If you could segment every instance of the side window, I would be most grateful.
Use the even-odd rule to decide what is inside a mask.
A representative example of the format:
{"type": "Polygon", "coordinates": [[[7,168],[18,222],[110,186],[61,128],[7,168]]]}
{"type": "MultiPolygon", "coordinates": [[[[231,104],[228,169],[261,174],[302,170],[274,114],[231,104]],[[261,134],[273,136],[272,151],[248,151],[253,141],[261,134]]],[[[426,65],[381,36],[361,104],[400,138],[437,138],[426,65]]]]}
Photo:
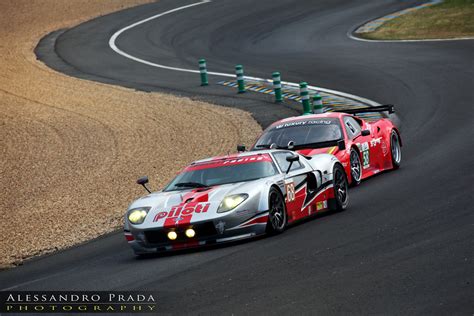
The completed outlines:
{"type": "MultiPolygon", "coordinates": [[[[276,162],[282,171],[282,172],[286,172],[289,166],[290,162],[289,162],[285,159],[292,154],[288,152],[287,152],[278,152],[273,154],[276,162]]],[[[304,168],[304,165],[299,161],[295,161],[292,165],[290,171],[292,171],[304,168]]]]}
{"type": "Polygon", "coordinates": [[[356,136],[361,132],[361,127],[357,121],[353,118],[349,116],[345,116],[343,119],[344,123],[344,126],[346,130],[347,134],[350,139],[352,139],[356,136]]]}

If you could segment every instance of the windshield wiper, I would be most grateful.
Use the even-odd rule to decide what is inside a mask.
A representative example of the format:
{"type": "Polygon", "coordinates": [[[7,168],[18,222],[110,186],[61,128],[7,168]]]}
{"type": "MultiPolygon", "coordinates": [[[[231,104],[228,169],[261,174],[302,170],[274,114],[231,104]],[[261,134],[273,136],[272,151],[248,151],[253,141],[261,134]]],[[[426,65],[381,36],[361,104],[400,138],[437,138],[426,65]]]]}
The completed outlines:
{"type": "Polygon", "coordinates": [[[210,186],[201,183],[195,182],[181,182],[183,183],[178,183],[173,186],[178,187],[182,187],[199,188],[203,188],[208,187],[210,186]]]}

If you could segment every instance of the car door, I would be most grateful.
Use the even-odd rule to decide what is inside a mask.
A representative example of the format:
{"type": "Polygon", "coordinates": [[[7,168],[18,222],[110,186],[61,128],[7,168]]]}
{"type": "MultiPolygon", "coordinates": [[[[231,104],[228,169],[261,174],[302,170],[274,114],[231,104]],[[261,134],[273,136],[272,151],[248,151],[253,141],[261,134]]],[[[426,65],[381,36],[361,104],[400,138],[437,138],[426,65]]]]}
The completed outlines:
{"type": "Polygon", "coordinates": [[[300,160],[293,162],[288,173],[286,173],[290,165],[286,158],[295,154],[296,153],[283,151],[273,153],[274,158],[279,168],[284,175],[285,187],[285,200],[288,218],[288,223],[309,215],[309,213],[304,211],[311,197],[317,193],[317,182],[310,165],[302,161],[303,157],[299,156],[300,160]]]}
{"type": "Polygon", "coordinates": [[[388,152],[388,147],[383,137],[383,133],[379,126],[368,123],[365,123],[363,128],[370,131],[369,144],[370,149],[371,159],[370,163],[373,174],[377,173],[385,168],[385,158],[388,152]]]}

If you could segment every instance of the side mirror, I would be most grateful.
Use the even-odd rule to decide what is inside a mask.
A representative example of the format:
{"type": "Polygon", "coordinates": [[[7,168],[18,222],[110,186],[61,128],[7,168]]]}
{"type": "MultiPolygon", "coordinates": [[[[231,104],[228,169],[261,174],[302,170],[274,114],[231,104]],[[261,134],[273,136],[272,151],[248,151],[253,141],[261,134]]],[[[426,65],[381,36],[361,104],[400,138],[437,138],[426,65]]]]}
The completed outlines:
{"type": "Polygon", "coordinates": [[[237,151],[240,152],[245,152],[246,150],[246,146],[244,145],[237,145],[237,151]]]}
{"type": "Polygon", "coordinates": [[[344,140],[339,140],[337,143],[338,149],[341,150],[341,151],[346,149],[345,142],[344,140]]]}
{"type": "Polygon", "coordinates": [[[370,135],[370,131],[368,130],[362,130],[361,133],[362,136],[369,136],[370,135]]]}
{"type": "Polygon", "coordinates": [[[293,155],[287,156],[286,159],[288,162],[292,162],[299,161],[300,157],[298,155],[294,154],[293,155]]]}
{"type": "Polygon", "coordinates": [[[136,183],[143,186],[148,193],[152,193],[151,192],[147,186],[146,185],[149,181],[148,176],[142,176],[144,177],[140,177],[136,182],[138,182],[136,183]]]}
{"type": "Polygon", "coordinates": [[[298,161],[300,157],[296,154],[292,154],[292,155],[286,157],[286,160],[290,163],[286,171],[286,174],[288,174],[292,166],[293,162],[298,161]]]}
{"type": "Polygon", "coordinates": [[[140,177],[137,181],[137,184],[142,185],[144,185],[148,183],[149,181],[148,176],[142,176],[144,177],[140,177]]]}

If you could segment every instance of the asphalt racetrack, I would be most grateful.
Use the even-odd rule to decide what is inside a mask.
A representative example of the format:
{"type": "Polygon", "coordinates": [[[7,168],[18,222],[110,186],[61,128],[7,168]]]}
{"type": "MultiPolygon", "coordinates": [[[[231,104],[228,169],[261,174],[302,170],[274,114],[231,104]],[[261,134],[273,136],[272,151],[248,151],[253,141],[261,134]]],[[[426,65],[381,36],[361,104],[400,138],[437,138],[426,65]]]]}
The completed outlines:
{"type": "MultiPolygon", "coordinates": [[[[194,251],[139,260],[135,259],[120,231],[78,247],[28,262],[23,266],[0,273],[1,289],[30,290],[116,290],[155,289],[159,295],[159,311],[166,313],[222,313],[401,314],[457,314],[472,315],[474,311],[474,253],[473,160],[474,117],[473,113],[474,41],[387,43],[355,41],[347,36],[354,28],[369,20],[412,5],[417,1],[265,0],[217,0],[168,14],[140,25],[120,35],[116,43],[121,50],[154,63],[197,70],[197,60],[205,56],[210,71],[232,73],[236,63],[244,64],[246,75],[269,78],[274,70],[281,71],[283,80],[294,82],[305,80],[311,84],[355,94],[378,102],[395,104],[402,125],[403,153],[402,166],[398,171],[385,173],[370,179],[350,191],[350,205],[347,211],[318,218],[290,228],[283,235],[202,251],[194,251]]],[[[253,93],[238,96],[233,89],[214,84],[223,78],[210,76],[210,87],[199,87],[199,75],[151,67],[123,57],[109,48],[109,38],[118,30],[140,20],[194,2],[189,0],[162,0],[155,3],[126,10],[90,21],[56,36],[56,55],[47,53],[48,42],[38,55],[52,67],[78,77],[112,83],[147,91],[163,91],[249,110],[263,127],[277,119],[297,114],[300,106],[273,104],[268,97],[253,93]]],[[[139,159],[154,159],[145,155],[139,159]]]]}

